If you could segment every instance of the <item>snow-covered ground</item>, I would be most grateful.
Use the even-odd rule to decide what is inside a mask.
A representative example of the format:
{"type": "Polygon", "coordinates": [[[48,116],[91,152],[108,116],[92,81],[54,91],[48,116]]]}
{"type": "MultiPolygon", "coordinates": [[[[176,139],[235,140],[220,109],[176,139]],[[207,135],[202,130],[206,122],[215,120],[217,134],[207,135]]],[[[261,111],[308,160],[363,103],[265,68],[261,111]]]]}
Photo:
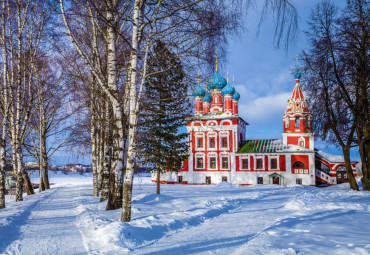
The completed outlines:
{"type": "Polygon", "coordinates": [[[349,190],[348,184],[344,184],[327,188],[319,188],[302,186],[282,187],[274,185],[259,185],[244,187],[235,186],[225,183],[214,186],[161,185],[162,195],[155,195],[155,186],[148,177],[135,178],[133,201],[133,220],[129,223],[119,222],[121,210],[111,211],[104,211],[106,202],[100,203],[98,198],[92,196],[91,176],[51,174],[51,182],[56,184],[49,190],[33,196],[26,196],[23,202],[16,203],[8,201],[6,209],[0,211],[0,254],[162,254],[343,254],[370,254],[370,192],[357,192],[349,190]]]}

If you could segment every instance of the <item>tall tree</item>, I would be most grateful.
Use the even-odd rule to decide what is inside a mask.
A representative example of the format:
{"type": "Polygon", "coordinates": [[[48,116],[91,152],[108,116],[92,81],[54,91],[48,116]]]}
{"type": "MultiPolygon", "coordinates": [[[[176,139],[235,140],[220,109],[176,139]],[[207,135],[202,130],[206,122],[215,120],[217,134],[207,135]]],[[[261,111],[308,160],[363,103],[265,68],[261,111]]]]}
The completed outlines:
{"type": "Polygon", "coordinates": [[[311,15],[309,37],[311,48],[302,54],[306,71],[306,87],[309,91],[312,104],[312,108],[315,118],[315,131],[323,139],[341,146],[345,161],[347,175],[352,189],[358,190],[358,186],[353,174],[350,162],[350,148],[359,144],[360,153],[363,164],[363,186],[366,191],[370,188],[366,185],[369,177],[368,168],[368,161],[366,149],[368,145],[368,141],[366,137],[369,123],[369,104],[368,100],[369,86],[369,5],[366,1],[358,0],[350,0],[342,13],[330,2],[325,1],[318,5],[311,15]]]}
{"type": "Polygon", "coordinates": [[[154,47],[152,56],[148,60],[148,71],[153,74],[147,78],[145,86],[145,92],[142,105],[143,111],[139,120],[139,131],[141,138],[139,147],[140,149],[139,155],[143,157],[146,165],[150,165],[157,173],[157,186],[156,193],[160,195],[160,174],[167,170],[172,171],[176,171],[181,168],[181,163],[187,155],[188,149],[187,142],[183,140],[187,137],[187,133],[178,129],[184,126],[185,118],[190,116],[190,103],[187,94],[188,85],[184,81],[184,72],[180,61],[176,55],[168,50],[165,44],[159,40],[154,47]]]}

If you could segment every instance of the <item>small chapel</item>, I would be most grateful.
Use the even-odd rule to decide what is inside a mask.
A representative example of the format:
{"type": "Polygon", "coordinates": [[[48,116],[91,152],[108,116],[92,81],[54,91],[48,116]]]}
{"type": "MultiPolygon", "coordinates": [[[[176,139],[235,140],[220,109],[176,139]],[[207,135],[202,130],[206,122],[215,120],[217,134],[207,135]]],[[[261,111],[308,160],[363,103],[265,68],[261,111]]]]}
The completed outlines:
{"type": "MultiPolygon", "coordinates": [[[[228,77],[226,79],[220,75],[216,61],[216,67],[214,75],[207,81],[206,90],[202,88],[199,82],[193,93],[195,100],[195,113],[193,117],[188,119],[186,127],[188,132],[189,156],[183,163],[183,167],[177,172],[168,171],[160,175],[160,182],[164,184],[203,184],[207,185],[225,182],[241,185],[266,184],[288,185],[297,184],[314,186],[339,184],[348,181],[345,169],[343,157],[329,154],[314,148],[314,135],[312,129],[312,116],[300,85],[301,75],[297,64],[295,76],[295,85],[291,96],[288,100],[286,109],[283,115],[283,126],[282,139],[248,139],[246,132],[248,124],[240,115],[244,114],[238,111],[238,102],[241,96],[235,89],[235,82],[231,87],[228,77]]],[[[351,163],[354,174],[356,177],[355,163],[351,163]]],[[[152,181],[156,182],[156,173],[152,173],[152,181]]]]}

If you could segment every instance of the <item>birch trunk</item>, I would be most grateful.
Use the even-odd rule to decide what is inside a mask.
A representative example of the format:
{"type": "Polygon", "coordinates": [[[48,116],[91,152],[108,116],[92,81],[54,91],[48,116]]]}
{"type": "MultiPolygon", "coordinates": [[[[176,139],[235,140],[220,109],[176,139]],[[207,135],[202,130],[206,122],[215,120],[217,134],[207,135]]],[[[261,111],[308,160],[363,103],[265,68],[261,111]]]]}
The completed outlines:
{"type": "Polygon", "coordinates": [[[132,191],[134,172],[134,167],[136,155],[135,141],[136,123],[137,118],[136,99],[136,90],[137,60],[139,48],[138,35],[138,29],[140,17],[140,8],[142,4],[142,0],[135,0],[134,7],[133,19],[132,40],[132,45],[130,57],[130,61],[128,69],[129,78],[127,86],[129,87],[129,104],[130,108],[129,115],[129,138],[127,156],[126,172],[124,184],[124,191],[122,204],[122,208],[121,221],[126,222],[131,221],[131,211],[132,191]]]}
{"type": "Polygon", "coordinates": [[[110,195],[108,200],[107,209],[117,209],[121,207],[122,199],[122,187],[123,161],[123,146],[122,113],[121,106],[117,98],[118,94],[117,83],[117,76],[116,43],[116,36],[113,25],[115,21],[113,13],[116,8],[116,4],[113,0],[112,2],[108,2],[107,20],[108,24],[107,31],[107,46],[108,50],[107,61],[108,83],[108,87],[113,91],[114,91],[113,95],[109,95],[112,103],[113,112],[114,118],[114,139],[113,143],[114,157],[113,173],[114,181],[113,186],[110,186],[110,195]]]}
{"type": "Polygon", "coordinates": [[[5,133],[3,128],[2,137],[0,137],[0,209],[1,209],[5,208],[6,204],[5,203],[5,149],[6,143],[4,138],[6,137],[6,130],[5,133]]]}
{"type": "Polygon", "coordinates": [[[97,157],[98,159],[96,165],[97,163],[98,175],[98,191],[101,192],[102,190],[103,171],[104,157],[104,141],[102,135],[104,127],[101,124],[97,133],[97,157]]]}
{"type": "Polygon", "coordinates": [[[5,199],[5,168],[6,146],[7,131],[8,121],[8,113],[9,109],[8,104],[8,81],[7,77],[8,73],[7,67],[8,57],[8,53],[6,47],[6,28],[5,5],[5,1],[3,1],[2,6],[2,14],[1,18],[2,22],[1,43],[3,58],[3,93],[2,91],[3,99],[2,97],[3,103],[3,109],[2,132],[0,139],[0,209],[6,208],[5,199]]]}
{"type": "Polygon", "coordinates": [[[100,201],[104,201],[108,199],[109,193],[109,178],[111,170],[112,147],[111,145],[112,143],[111,131],[110,122],[110,116],[109,105],[110,104],[106,103],[104,112],[105,116],[102,119],[102,124],[103,122],[101,133],[103,150],[104,150],[102,172],[102,188],[101,197],[100,201]]]}
{"type": "Polygon", "coordinates": [[[99,195],[98,187],[97,160],[97,156],[96,139],[97,141],[96,132],[96,118],[94,113],[93,112],[93,106],[92,108],[93,102],[93,96],[92,96],[90,104],[91,124],[90,132],[92,151],[92,161],[93,181],[93,195],[94,197],[98,197],[99,195]]]}

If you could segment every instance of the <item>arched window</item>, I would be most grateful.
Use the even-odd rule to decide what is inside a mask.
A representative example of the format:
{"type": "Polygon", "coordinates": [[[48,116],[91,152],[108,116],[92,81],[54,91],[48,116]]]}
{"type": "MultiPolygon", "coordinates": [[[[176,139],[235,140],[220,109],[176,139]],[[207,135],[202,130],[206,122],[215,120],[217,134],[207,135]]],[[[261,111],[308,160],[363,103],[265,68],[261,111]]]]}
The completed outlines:
{"type": "Polygon", "coordinates": [[[295,163],[294,161],[293,168],[303,168],[301,169],[305,168],[304,163],[300,161],[296,161],[295,163]]]}
{"type": "Polygon", "coordinates": [[[290,128],[290,120],[289,116],[286,116],[285,121],[285,128],[290,128]]]}
{"type": "Polygon", "coordinates": [[[300,118],[301,117],[297,116],[295,118],[295,126],[296,128],[300,128],[300,118]]]}

